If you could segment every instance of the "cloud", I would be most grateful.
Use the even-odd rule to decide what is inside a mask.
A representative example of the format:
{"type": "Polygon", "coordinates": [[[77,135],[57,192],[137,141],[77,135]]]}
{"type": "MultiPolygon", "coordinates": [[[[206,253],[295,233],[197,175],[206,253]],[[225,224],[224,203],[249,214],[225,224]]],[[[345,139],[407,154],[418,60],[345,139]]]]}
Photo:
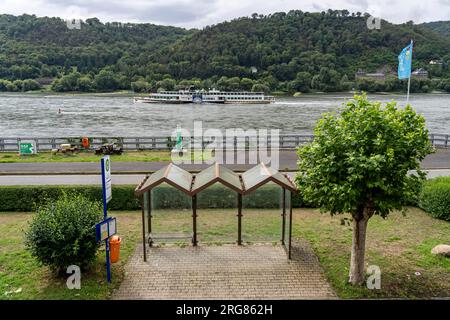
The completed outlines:
{"type": "Polygon", "coordinates": [[[359,0],[273,0],[269,1],[247,0],[114,0],[107,1],[98,0],[0,0],[0,12],[18,15],[25,13],[40,16],[56,16],[64,18],[82,18],[97,17],[103,21],[136,22],[145,22],[186,27],[202,27],[242,16],[248,16],[255,12],[265,14],[281,11],[297,10],[308,11],[321,11],[329,9],[346,9],[352,12],[366,12],[395,23],[399,23],[411,20],[417,23],[428,21],[445,20],[450,19],[450,0],[359,0]]]}

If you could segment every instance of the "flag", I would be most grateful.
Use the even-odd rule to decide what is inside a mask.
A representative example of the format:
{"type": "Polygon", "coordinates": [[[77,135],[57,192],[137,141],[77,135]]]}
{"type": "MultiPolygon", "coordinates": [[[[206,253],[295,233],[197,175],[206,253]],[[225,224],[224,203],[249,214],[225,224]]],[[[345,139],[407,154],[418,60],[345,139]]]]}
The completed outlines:
{"type": "Polygon", "coordinates": [[[411,41],[410,45],[404,48],[398,57],[399,62],[398,69],[398,78],[401,79],[405,79],[410,77],[411,76],[412,56],[413,46],[413,42],[411,41]]]}

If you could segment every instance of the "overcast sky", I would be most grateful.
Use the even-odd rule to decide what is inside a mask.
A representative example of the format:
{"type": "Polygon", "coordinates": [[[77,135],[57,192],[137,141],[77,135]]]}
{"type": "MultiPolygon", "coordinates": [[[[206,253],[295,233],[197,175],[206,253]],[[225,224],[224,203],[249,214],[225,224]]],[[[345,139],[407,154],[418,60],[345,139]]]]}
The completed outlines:
{"type": "Polygon", "coordinates": [[[440,20],[450,20],[450,0],[318,0],[105,0],[0,0],[0,13],[7,13],[17,15],[25,13],[41,16],[55,16],[63,18],[82,18],[97,17],[102,21],[132,22],[136,23],[141,22],[199,28],[241,16],[248,16],[255,12],[264,14],[297,9],[304,11],[321,11],[329,9],[346,9],[352,12],[366,12],[392,22],[399,23],[411,20],[417,23],[440,20]]]}

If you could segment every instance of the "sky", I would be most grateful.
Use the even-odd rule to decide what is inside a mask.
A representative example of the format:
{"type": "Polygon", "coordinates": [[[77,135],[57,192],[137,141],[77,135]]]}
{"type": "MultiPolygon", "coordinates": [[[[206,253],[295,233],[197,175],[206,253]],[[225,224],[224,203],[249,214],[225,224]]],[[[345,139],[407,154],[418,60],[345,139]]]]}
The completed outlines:
{"type": "Polygon", "coordinates": [[[108,21],[140,23],[150,23],[183,27],[188,28],[200,28],[242,16],[249,16],[253,13],[266,14],[282,11],[297,10],[315,12],[330,9],[346,9],[352,12],[367,12],[376,17],[380,17],[391,22],[400,23],[412,20],[417,23],[441,20],[450,20],[450,0],[325,0],[125,0],[4,0],[0,0],[0,13],[19,15],[25,13],[40,16],[60,17],[66,19],[84,19],[92,17],[96,17],[104,22],[108,21]]]}

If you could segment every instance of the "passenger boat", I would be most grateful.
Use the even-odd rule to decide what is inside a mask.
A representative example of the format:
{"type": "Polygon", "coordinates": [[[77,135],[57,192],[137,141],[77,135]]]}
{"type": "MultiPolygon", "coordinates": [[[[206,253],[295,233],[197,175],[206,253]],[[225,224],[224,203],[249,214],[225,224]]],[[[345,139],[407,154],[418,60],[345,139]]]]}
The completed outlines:
{"type": "Polygon", "coordinates": [[[198,103],[236,104],[267,104],[275,102],[275,98],[272,96],[268,96],[261,92],[226,92],[215,90],[206,91],[202,90],[193,91],[181,90],[179,91],[164,91],[156,93],[152,93],[147,97],[135,97],[133,102],[146,103],[160,103],[175,104],[198,103]]]}

